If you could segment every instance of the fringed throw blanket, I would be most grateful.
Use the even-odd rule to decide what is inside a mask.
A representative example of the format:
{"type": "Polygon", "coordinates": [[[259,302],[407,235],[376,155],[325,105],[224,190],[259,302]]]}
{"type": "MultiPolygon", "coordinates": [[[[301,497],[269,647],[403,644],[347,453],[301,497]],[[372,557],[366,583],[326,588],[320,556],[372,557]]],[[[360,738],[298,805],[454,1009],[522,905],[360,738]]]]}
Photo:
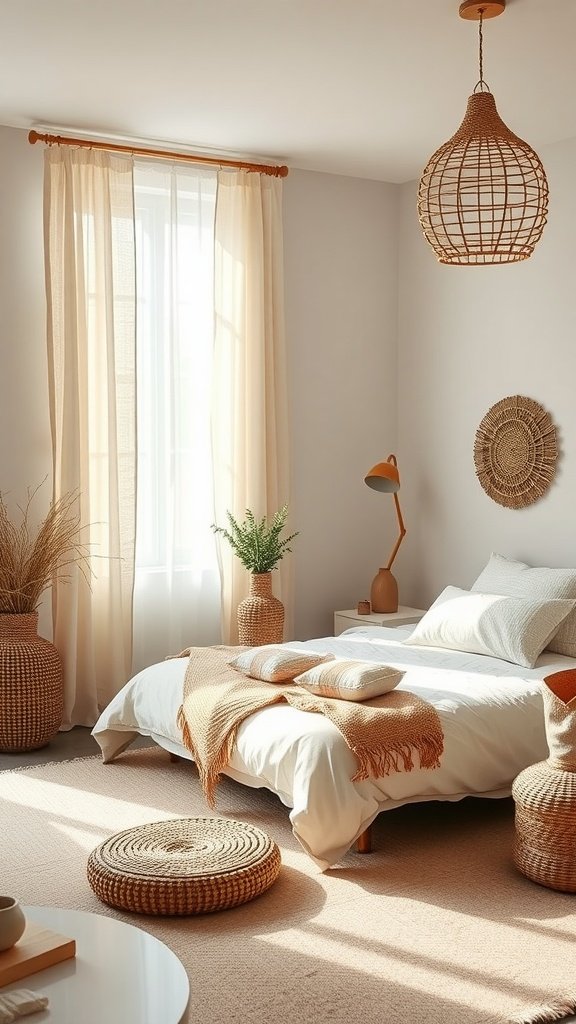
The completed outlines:
{"type": "Polygon", "coordinates": [[[325,714],[339,730],[359,763],[352,781],[385,776],[394,771],[413,769],[413,751],[417,750],[421,768],[438,768],[443,750],[443,736],[439,716],[433,706],[410,692],[396,690],[368,701],[357,703],[315,696],[294,685],[286,686],[253,680],[229,665],[228,661],[241,647],[189,648],[189,661],[184,681],[183,702],[178,714],[178,725],[182,730],[183,742],[195,760],[208,804],[213,808],[215,790],[219,777],[230,761],[238,727],[248,716],[270,705],[285,702],[303,711],[325,714]]]}

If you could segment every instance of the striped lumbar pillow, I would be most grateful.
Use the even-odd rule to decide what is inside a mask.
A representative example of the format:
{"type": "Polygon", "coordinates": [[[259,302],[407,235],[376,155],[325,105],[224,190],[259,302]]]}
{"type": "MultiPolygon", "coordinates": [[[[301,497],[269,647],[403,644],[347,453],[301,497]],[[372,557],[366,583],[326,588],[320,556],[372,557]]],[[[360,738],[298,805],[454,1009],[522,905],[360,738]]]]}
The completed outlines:
{"type": "Polygon", "coordinates": [[[352,701],[364,701],[386,693],[397,686],[404,673],[386,664],[342,659],[335,659],[326,663],[315,666],[294,679],[295,684],[301,686],[315,695],[352,701]]]}
{"type": "Polygon", "coordinates": [[[300,650],[277,645],[262,645],[242,652],[230,660],[229,664],[249,677],[263,681],[275,683],[291,681],[299,674],[333,657],[333,655],[300,650]]]}
{"type": "MultiPolygon", "coordinates": [[[[472,585],[471,591],[498,594],[513,597],[540,599],[576,599],[576,569],[564,568],[532,567],[520,561],[509,559],[493,552],[486,566],[472,585]]],[[[576,657],[576,610],[568,615],[548,645],[548,650],[571,657],[576,657]]]]}

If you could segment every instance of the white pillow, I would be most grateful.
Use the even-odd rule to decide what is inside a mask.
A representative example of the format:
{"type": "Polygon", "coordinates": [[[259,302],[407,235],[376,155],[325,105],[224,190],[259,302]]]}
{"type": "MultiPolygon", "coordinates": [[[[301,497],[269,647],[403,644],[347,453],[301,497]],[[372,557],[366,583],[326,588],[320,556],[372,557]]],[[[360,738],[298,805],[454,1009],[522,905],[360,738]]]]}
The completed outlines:
{"type": "Polygon", "coordinates": [[[404,673],[386,664],[342,659],[334,660],[318,665],[295,677],[294,684],[301,686],[315,695],[357,702],[368,700],[386,693],[398,685],[404,673]]]}
{"type": "Polygon", "coordinates": [[[333,660],[333,654],[319,654],[315,652],[293,649],[279,645],[261,645],[242,652],[227,662],[233,667],[250,677],[258,680],[276,683],[292,681],[294,677],[312,667],[327,660],[333,660]]]}
{"type": "MultiPolygon", "coordinates": [[[[564,568],[532,567],[523,562],[506,558],[493,552],[488,563],[471,588],[472,592],[499,594],[515,597],[542,599],[576,599],[576,569],[564,568]]],[[[576,609],[564,621],[549,645],[549,649],[554,652],[576,658],[576,609]]]]}
{"type": "Polygon", "coordinates": [[[409,645],[439,647],[491,656],[531,669],[541,652],[566,616],[576,607],[574,600],[536,600],[481,593],[473,593],[450,586],[442,592],[411,634],[404,642],[409,645]]]}

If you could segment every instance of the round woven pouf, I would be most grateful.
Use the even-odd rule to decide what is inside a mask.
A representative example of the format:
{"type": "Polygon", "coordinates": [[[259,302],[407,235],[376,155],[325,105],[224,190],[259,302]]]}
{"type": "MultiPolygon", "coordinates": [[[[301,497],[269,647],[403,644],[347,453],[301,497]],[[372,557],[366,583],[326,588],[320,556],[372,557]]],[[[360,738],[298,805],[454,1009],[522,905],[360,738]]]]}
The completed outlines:
{"type": "Polygon", "coordinates": [[[278,877],[281,861],[279,848],[267,834],[252,825],[231,819],[194,817],[150,823],[115,834],[95,848],[90,855],[87,867],[88,880],[95,893],[103,902],[120,909],[151,915],[188,915],[218,911],[249,901],[267,890],[278,877]]]}
{"type": "Polygon", "coordinates": [[[512,795],[515,802],[515,839],[513,853],[514,862],[520,871],[533,881],[550,888],[566,892],[576,892],[576,771],[565,770],[547,760],[524,769],[513,782],[512,795]]]}

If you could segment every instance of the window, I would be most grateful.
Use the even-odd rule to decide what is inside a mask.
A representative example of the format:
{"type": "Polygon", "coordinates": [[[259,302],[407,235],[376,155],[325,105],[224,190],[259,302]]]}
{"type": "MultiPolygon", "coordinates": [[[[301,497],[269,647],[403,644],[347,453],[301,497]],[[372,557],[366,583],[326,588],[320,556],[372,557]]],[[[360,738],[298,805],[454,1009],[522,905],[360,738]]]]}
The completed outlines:
{"type": "Polygon", "coordinates": [[[137,431],[138,465],[135,598],[134,609],[134,670],[193,644],[215,643],[220,641],[220,588],[215,541],[210,526],[214,520],[210,417],[213,347],[213,306],[214,224],[217,171],[134,162],[137,282],[137,431]]]}

